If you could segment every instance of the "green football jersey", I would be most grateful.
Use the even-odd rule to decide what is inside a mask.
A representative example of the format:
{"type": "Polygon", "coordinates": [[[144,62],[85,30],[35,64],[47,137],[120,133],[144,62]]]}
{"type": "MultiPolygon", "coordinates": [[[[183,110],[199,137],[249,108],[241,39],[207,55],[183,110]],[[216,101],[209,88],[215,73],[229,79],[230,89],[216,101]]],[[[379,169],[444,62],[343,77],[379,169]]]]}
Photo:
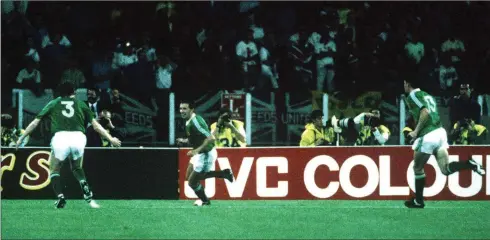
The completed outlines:
{"type": "Polygon", "coordinates": [[[419,131],[418,137],[421,137],[432,131],[441,127],[440,117],[438,111],[435,99],[427,93],[417,88],[410,92],[409,96],[407,98],[407,104],[408,108],[414,119],[417,124],[420,116],[420,111],[424,108],[428,109],[429,114],[429,118],[424,127],[419,131]]]}
{"type": "MultiPolygon", "coordinates": [[[[205,139],[211,135],[208,125],[202,117],[198,115],[193,115],[186,123],[186,134],[193,149],[195,149],[201,146],[205,139]]],[[[208,152],[214,148],[215,144],[213,141],[212,143],[211,143],[204,147],[200,153],[204,153],[208,152]]]]}
{"type": "Polygon", "coordinates": [[[73,98],[65,97],[58,97],[48,103],[36,117],[38,119],[43,119],[47,117],[51,120],[51,131],[53,134],[60,131],[80,131],[85,133],[85,127],[87,123],[91,122],[94,117],[92,111],[88,108],[87,104],[79,100],[73,98]]]}

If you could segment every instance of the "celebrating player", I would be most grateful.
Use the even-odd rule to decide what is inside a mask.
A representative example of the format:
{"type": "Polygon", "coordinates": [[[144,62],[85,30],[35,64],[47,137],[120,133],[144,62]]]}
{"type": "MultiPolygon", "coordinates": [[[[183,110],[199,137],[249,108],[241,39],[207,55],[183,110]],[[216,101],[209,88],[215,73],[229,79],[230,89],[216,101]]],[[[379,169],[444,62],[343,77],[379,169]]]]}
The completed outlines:
{"type": "Polygon", "coordinates": [[[205,194],[204,188],[200,183],[201,180],[212,177],[221,178],[225,178],[231,182],[233,182],[233,175],[230,168],[222,171],[209,171],[217,158],[217,152],[215,146],[215,137],[210,133],[209,128],[204,119],[200,116],[195,114],[193,104],[189,101],[182,101],[180,104],[180,111],[182,118],[186,121],[185,128],[187,138],[181,138],[177,139],[177,143],[181,144],[190,143],[193,149],[186,154],[191,157],[186,174],[186,179],[189,185],[200,199],[193,204],[197,206],[210,205],[210,201],[205,194]]]}
{"type": "Polygon", "coordinates": [[[408,108],[414,118],[417,122],[415,130],[411,131],[408,135],[413,141],[414,159],[415,187],[415,197],[405,202],[405,206],[409,208],[425,208],[423,196],[423,192],[425,185],[425,176],[424,167],[431,155],[435,155],[439,167],[442,173],[446,176],[458,171],[465,169],[470,169],[481,175],[485,174],[483,167],[472,159],[464,162],[449,162],[447,134],[445,130],[441,125],[436,103],[433,97],[427,93],[415,87],[415,76],[404,80],[404,89],[408,96],[406,100],[408,108]]]}
{"type": "Polygon", "coordinates": [[[62,192],[63,185],[61,183],[60,174],[60,170],[65,159],[71,157],[70,163],[73,174],[78,181],[84,194],[84,198],[92,208],[97,208],[101,207],[93,200],[93,194],[87,182],[84,171],[82,168],[84,149],[86,144],[85,127],[87,122],[91,123],[99,134],[110,141],[115,146],[121,146],[120,140],[111,136],[94,118],[93,114],[84,102],[75,99],[75,90],[73,84],[67,82],[60,85],[60,94],[61,96],[49,102],[28,126],[23,135],[17,140],[17,147],[22,143],[23,139],[29,135],[39,124],[41,120],[49,118],[51,121],[51,131],[54,135],[51,141],[50,170],[50,178],[55,193],[58,199],[55,203],[55,208],[64,208],[66,201],[62,192]]]}

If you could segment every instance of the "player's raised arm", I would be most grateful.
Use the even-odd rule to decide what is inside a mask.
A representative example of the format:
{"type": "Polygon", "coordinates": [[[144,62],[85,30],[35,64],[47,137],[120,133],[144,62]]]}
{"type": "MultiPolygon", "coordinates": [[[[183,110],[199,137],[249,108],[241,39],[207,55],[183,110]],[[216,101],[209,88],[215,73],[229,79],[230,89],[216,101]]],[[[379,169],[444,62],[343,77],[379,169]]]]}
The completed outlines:
{"type": "Polygon", "coordinates": [[[96,119],[92,119],[91,123],[93,126],[95,131],[99,133],[100,135],[106,139],[111,142],[111,144],[115,146],[115,147],[119,147],[121,146],[121,142],[120,140],[116,138],[111,136],[97,121],[96,119]]]}
{"type": "Polygon", "coordinates": [[[37,118],[31,122],[25,130],[24,132],[19,138],[16,143],[16,147],[17,149],[19,145],[21,145],[25,138],[31,134],[33,130],[35,130],[39,124],[41,120],[37,118]]]}
{"type": "Polygon", "coordinates": [[[420,130],[424,128],[429,119],[430,118],[428,109],[424,107],[420,111],[420,115],[417,124],[416,129],[413,131],[415,136],[413,136],[411,137],[416,137],[420,131],[420,130]]]}

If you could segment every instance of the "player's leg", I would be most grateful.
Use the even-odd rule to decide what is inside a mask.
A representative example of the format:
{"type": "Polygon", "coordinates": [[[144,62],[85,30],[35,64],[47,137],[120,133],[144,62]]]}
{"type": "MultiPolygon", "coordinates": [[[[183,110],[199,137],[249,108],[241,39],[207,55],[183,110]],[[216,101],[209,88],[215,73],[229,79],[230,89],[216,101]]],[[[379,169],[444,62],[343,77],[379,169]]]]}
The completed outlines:
{"type": "Polygon", "coordinates": [[[62,208],[66,205],[66,201],[62,192],[63,189],[61,181],[61,177],[60,173],[63,162],[68,157],[70,153],[70,149],[68,144],[66,140],[67,136],[66,136],[65,132],[57,132],[53,137],[51,141],[51,149],[52,149],[50,157],[50,178],[53,189],[58,199],[55,203],[55,208],[62,208]]]}
{"type": "Polygon", "coordinates": [[[185,180],[188,181],[191,173],[193,172],[194,167],[191,161],[188,165],[186,172],[185,180]]]}
{"type": "Polygon", "coordinates": [[[84,134],[80,132],[74,132],[71,141],[71,151],[72,159],[70,162],[71,169],[74,177],[76,178],[80,185],[85,201],[93,208],[97,208],[101,207],[93,200],[93,193],[86,179],[85,173],[83,169],[84,150],[86,143],[86,138],[84,134]]]}
{"type": "Polygon", "coordinates": [[[413,168],[415,180],[415,197],[405,202],[405,205],[410,208],[422,208],[425,206],[423,198],[423,194],[425,186],[426,181],[426,177],[424,167],[431,155],[423,152],[419,152],[415,151],[414,154],[414,164],[413,168]]]}
{"type": "Polygon", "coordinates": [[[478,174],[483,176],[485,173],[483,166],[472,159],[466,160],[468,161],[463,161],[449,162],[449,157],[448,150],[449,146],[447,143],[447,136],[444,129],[444,131],[440,131],[441,138],[441,142],[440,146],[436,151],[436,159],[439,167],[442,173],[447,176],[456,172],[467,169],[470,169],[474,171],[478,174]]]}
{"type": "Polygon", "coordinates": [[[50,165],[50,181],[53,188],[55,194],[58,199],[55,203],[55,207],[58,208],[62,208],[66,205],[66,201],[62,192],[63,187],[62,186],[60,173],[63,162],[55,157],[54,151],[52,151],[50,157],[49,161],[50,165]]]}
{"type": "Polygon", "coordinates": [[[233,173],[231,169],[226,169],[218,171],[210,171],[210,170],[217,158],[217,152],[215,148],[208,153],[206,160],[206,167],[208,168],[204,175],[204,178],[224,178],[231,182],[235,181],[234,180],[233,173]]]}
{"type": "Polygon", "coordinates": [[[204,189],[205,188],[201,185],[200,181],[204,179],[206,164],[205,160],[206,161],[205,157],[206,153],[200,153],[198,154],[193,156],[190,161],[189,167],[193,166],[192,167],[192,171],[189,174],[187,180],[188,180],[188,184],[193,190],[198,197],[203,203],[206,202],[210,202],[205,194],[204,189]]]}
{"type": "MultiPolygon", "coordinates": [[[[193,190],[201,202],[197,205],[208,205],[210,204],[210,200],[206,197],[204,186],[199,182],[204,179],[204,173],[193,170],[190,174],[188,180],[188,184],[193,190]]],[[[196,203],[198,203],[197,200],[196,203]]]]}
{"type": "Polygon", "coordinates": [[[481,175],[486,174],[482,166],[472,159],[465,161],[461,161],[453,162],[449,163],[449,155],[447,150],[449,147],[447,136],[447,132],[442,128],[433,131],[426,135],[428,140],[433,143],[434,147],[434,152],[439,167],[442,173],[446,176],[459,171],[467,169],[470,169],[481,175]]]}
{"type": "Polygon", "coordinates": [[[93,200],[93,194],[91,189],[86,179],[84,171],[82,165],[83,167],[83,157],[79,157],[79,158],[71,160],[70,159],[70,164],[73,175],[76,178],[80,185],[85,201],[91,205],[92,207],[97,208],[99,207],[97,203],[93,200]]]}
{"type": "Polygon", "coordinates": [[[233,182],[234,181],[233,174],[231,169],[223,169],[225,170],[215,171],[210,171],[206,173],[205,172],[204,178],[224,178],[231,182],[233,182]]]}
{"type": "Polygon", "coordinates": [[[200,181],[205,179],[217,158],[217,153],[216,149],[212,149],[212,150],[208,152],[195,155],[191,160],[193,164],[193,170],[189,177],[189,182],[188,180],[189,185],[194,191],[201,201],[194,204],[200,206],[205,205],[210,205],[210,201],[205,194],[204,188],[201,184],[200,181]]]}

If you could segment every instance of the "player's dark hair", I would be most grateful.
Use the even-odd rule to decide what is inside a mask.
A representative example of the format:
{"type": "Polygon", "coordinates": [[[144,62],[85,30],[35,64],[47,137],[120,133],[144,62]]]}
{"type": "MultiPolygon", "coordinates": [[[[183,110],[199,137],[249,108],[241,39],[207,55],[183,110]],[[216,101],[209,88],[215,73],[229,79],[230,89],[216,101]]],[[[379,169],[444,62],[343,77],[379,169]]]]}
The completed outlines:
{"type": "Polygon", "coordinates": [[[183,99],[185,100],[181,100],[180,103],[181,104],[188,104],[188,105],[190,109],[194,109],[195,107],[195,106],[194,102],[187,99],[183,99]]]}
{"type": "Polygon", "coordinates": [[[58,87],[58,91],[60,95],[60,96],[64,97],[68,97],[74,94],[75,94],[75,90],[74,85],[70,82],[63,82],[65,83],[61,83],[58,87]]]}

